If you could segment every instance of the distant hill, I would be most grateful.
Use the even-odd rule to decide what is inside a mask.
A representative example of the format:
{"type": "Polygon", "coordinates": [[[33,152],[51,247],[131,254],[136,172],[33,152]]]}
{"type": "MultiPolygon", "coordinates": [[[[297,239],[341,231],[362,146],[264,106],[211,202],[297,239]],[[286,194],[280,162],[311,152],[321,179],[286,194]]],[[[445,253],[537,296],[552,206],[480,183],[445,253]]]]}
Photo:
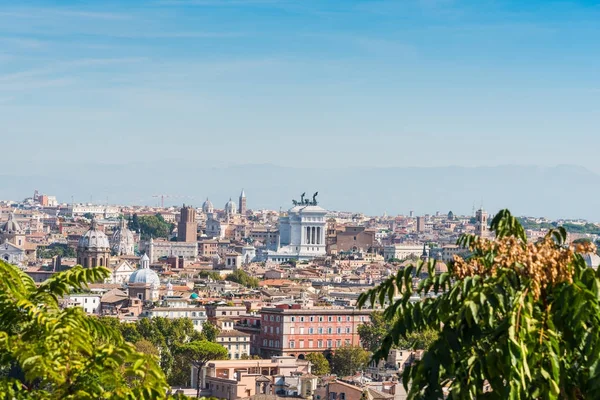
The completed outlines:
{"type": "Polygon", "coordinates": [[[241,188],[245,188],[250,208],[286,209],[303,191],[310,195],[319,190],[320,203],[327,209],[362,212],[372,215],[408,213],[412,209],[418,214],[452,211],[461,214],[470,214],[473,206],[482,206],[491,212],[508,207],[517,215],[546,216],[552,218],[585,218],[600,222],[600,210],[596,201],[600,192],[600,176],[580,167],[565,165],[550,167],[526,166],[468,167],[402,168],[292,168],[266,164],[261,165],[207,166],[201,161],[158,161],[121,165],[92,163],[84,165],[55,164],[49,165],[26,164],[19,174],[10,173],[16,169],[5,165],[0,176],[0,199],[18,200],[32,195],[34,189],[57,196],[59,201],[70,202],[72,196],[78,201],[88,202],[92,194],[94,202],[105,203],[107,195],[110,203],[158,204],[154,194],[167,194],[184,196],[179,198],[166,198],[165,204],[187,203],[199,206],[208,195],[216,207],[222,207],[229,198],[237,199],[241,188]]]}

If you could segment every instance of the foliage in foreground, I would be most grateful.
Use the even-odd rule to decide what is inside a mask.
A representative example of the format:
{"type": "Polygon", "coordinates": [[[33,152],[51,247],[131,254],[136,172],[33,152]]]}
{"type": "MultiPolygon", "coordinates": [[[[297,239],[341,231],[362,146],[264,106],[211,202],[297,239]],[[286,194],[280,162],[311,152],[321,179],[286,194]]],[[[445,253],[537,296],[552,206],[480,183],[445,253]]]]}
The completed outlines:
{"type": "Polygon", "coordinates": [[[108,398],[131,399],[163,399],[168,388],[163,374],[152,356],[137,352],[133,346],[125,342],[119,332],[100,323],[94,318],[86,316],[81,308],[77,307],[63,309],[59,307],[58,298],[67,295],[71,290],[84,288],[88,282],[101,281],[109,275],[109,271],[103,267],[86,269],[79,266],[54,275],[38,287],[30,277],[16,267],[0,261],[0,359],[0,397],[19,399],[91,399],[108,398]]]}
{"type": "Polygon", "coordinates": [[[147,354],[158,354],[159,364],[167,378],[168,383],[173,386],[186,387],[190,384],[190,365],[183,354],[176,351],[178,347],[188,343],[204,340],[214,342],[219,332],[219,328],[207,321],[203,325],[202,332],[195,331],[191,318],[178,318],[172,319],[161,317],[143,318],[133,323],[123,323],[113,317],[102,317],[98,319],[102,324],[120,331],[125,341],[134,344],[138,351],[147,354]]]}
{"type": "Polygon", "coordinates": [[[565,246],[566,231],[561,228],[550,232],[544,239],[534,243],[528,243],[523,226],[506,210],[502,210],[492,221],[491,227],[497,238],[492,241],[469,235],[462,236],[458,243],[470,249],[473,254],[467,261],[457,257],[449,272],[436,276],[433,262],[406,268],[377,287],[361,295],[359,304],[389,304],[383,314],[386,319],[395,321],[390,331],[384,337],[380,348],[374,355],[375,359],[385,358],[392,347],[413,333],[431,329],[440,333],[422,359],[405,370],[403,381],[411,399],[435,399],[443,397],[443,386],[449,385],[449,399],[600,399],[600,273],[588,268],[580,254],[595,251],[592,244],[579,244],[573,247],[565,246]],[[412,303],[408,299],[414,292],[425,294],[432,291],[441,295],[435,298],[427,297],[422,302],[412,303]],[[430,275],[413,288],[412,278],[425,267],[430,275]]]}

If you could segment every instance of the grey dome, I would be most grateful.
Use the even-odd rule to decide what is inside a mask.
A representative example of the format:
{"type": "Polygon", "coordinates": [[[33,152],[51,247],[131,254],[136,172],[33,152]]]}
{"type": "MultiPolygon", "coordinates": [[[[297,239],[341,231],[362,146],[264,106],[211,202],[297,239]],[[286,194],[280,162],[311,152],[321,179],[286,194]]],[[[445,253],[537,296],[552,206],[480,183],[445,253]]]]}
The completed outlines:
{"type": "Polygon", "coordinates": [[[110,245],[109,240],[105,233],[97,229],[95,220],[92,220],[92,224],[90,229],[79,239],[78,246],[79,249],[95,249],[110,250],[110,245]]]}
{"type": "Polygon", "coordinates": [[[137,270],[130,275],[129,282],[131,284],[137,284],[156,285],[156,286],[160,285],[160,280],[156,272],[151,269],[147,268],[143,268],[137,270]]]}
{"type": "Polygon", "coordinates": [[[20,226],[14,218],[14,213],[11,213],[7,222],[3,224],[2,228],[2,232],[7,233],[19,233],[21,232],[21,228],[20,226]]]}
{"type": "Polygon", "coordinates": [[[225,212],[228,214],[236,214],[237,212],[237,207],[235,203],[231,199],[226,203],[225,208],[225,212]]]}
{"type": "Polygon", "coordinates": [[[125,220],[121,220],[119,229],[114,232],[111,239],[112,248],[113,252],[119,255],[133,255],[135,246],[135,241],[133,232],[128,229],[125,223],[125,220]]]}
{"type": "Polygon", "coordinates": [[[203,203],[202,208],[202,209],[205,214],[212,213],[213,213],[214,209],[212,202],[207,198],[205,202],[203,203]]]}

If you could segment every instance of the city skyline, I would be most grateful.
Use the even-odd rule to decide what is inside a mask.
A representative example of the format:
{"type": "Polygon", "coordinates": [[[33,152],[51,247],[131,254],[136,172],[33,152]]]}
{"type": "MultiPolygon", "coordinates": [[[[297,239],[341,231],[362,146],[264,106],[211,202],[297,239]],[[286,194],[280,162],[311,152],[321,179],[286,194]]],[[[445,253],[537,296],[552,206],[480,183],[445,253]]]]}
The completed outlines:
{"type": "MultiPolygon", "coordinates": [[[[451,165],[484,166],[503,164],[577,164],[599,174],[594,151],[600,145],[595,110],[599,105],[598,6],[588,1],[552,3],[539,1],[472,2],[443,0],[330,2],[269,0],[147,1],[109,1],[101,3],[36,1],[0,6],[0,113],[5,147],[27,150],[29,158],[48,163],[68,160],[79,163],[92,159],[142,161],[151,156],[173,154],[184,160],[231,160],[241,164],[268,162],[288,167],[318,166],[439,167],[451,165]]],[[[19,151],[5,155],[4,163],[19,163],[19,151]]]]}

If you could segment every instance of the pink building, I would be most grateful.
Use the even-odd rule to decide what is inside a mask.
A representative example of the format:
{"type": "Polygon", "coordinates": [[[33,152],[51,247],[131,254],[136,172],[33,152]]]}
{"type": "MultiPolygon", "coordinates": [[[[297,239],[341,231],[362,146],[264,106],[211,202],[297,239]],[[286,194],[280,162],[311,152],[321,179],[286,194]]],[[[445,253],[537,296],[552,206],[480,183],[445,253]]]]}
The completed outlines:
{"type": "Polygon", "coordinates": [[[259,338],[262,357],[287,355],[288,356],[295,356],[301,359],[308,353],[333,351],[340,347],[348,345],[360,345],[360,339],[356,327],[369,321],[372,310],[360,310],[349,307],[319,307],[304,309],[299,305],[284,305],[273,308],[262,308],[261,313],[261,332],[259,338]]]}

